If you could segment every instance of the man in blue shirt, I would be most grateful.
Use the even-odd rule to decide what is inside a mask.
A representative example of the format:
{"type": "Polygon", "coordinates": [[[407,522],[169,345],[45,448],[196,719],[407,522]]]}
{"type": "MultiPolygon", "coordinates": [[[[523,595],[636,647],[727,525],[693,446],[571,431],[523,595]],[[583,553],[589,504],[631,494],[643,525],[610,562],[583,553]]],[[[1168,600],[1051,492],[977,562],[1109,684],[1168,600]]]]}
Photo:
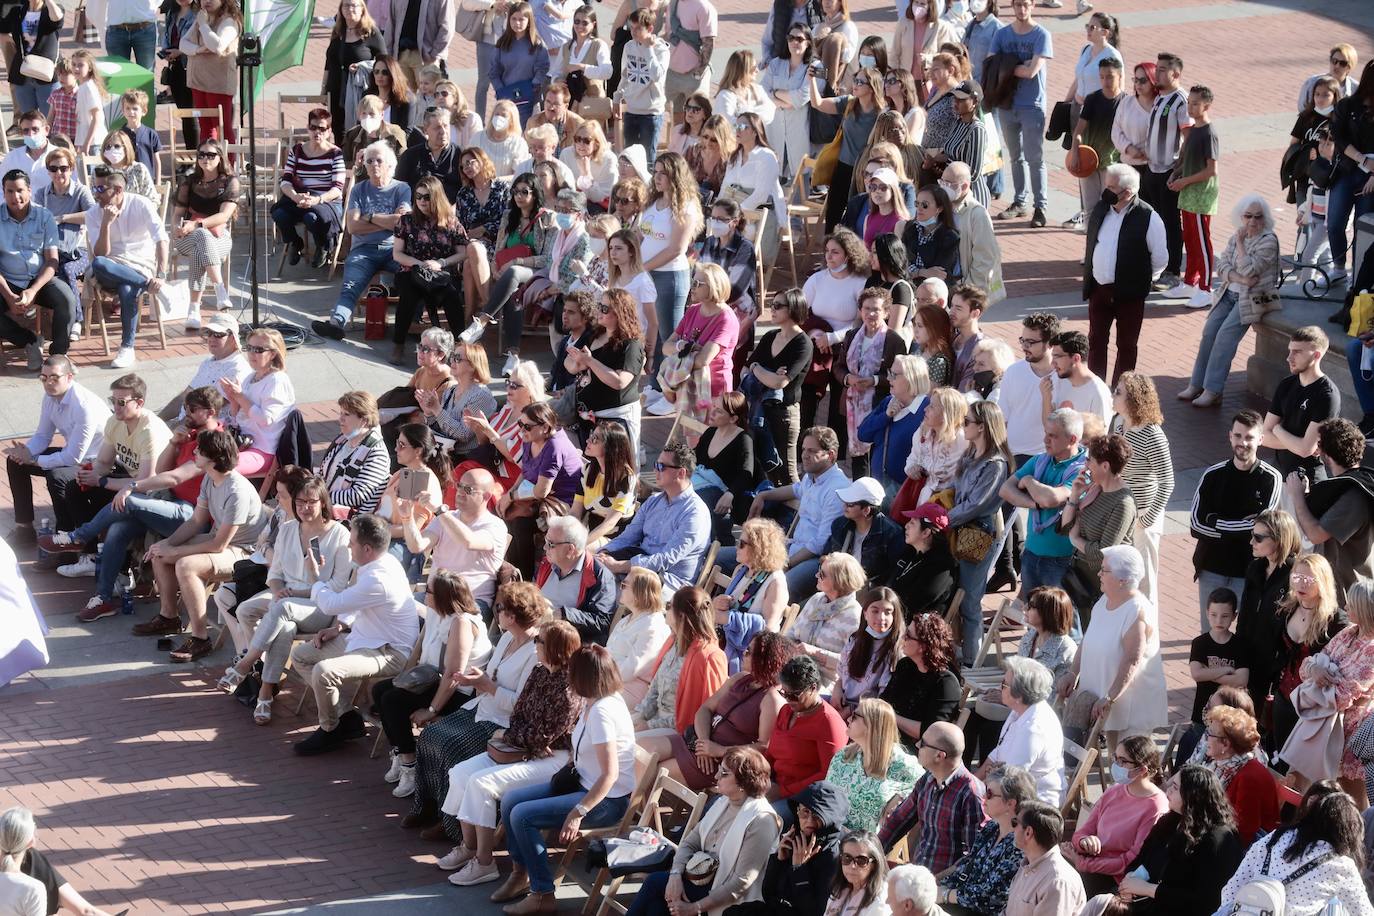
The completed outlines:
{"type": "Polygon", "coordinates": [[[1044,211],[1047,204],[1047,169],[1042,155],[1047,115],[1046,87],[1047,63],[1053,56],[1052,41],[1049,32],[1034,22],[1032,16],[1032,0],[1012,0],[1013,22],[999,29],[994,37],[991,53],[1013,53],[1022,63],[1014,70],[1018,80],[1010,108],[998,110],[999,122],[1010,157],[1015,196],[1012,205],[997,216],[998,221],[1026,216],[1026,179],[1029,172],[1034,209],[1031,225],[1038,228],[1047,225],[1044,211]]]}
{"type": "Polygon", "coordinates": [[[1064,506],[1070,497],[1073,481],[1085,465],[1086,451],[1080,444],[1083,427],[1081,414],[1071,408],[1060,408],[1050,413],[1044,423],[1046,453],[1035,457],[1021,466],[1002,486],[999,492],[1000,497],[1013,506],[1030,510],[1028,530],[1022,560],[1022,601],[1026,600],[1033,589],[1042,586],[1060,586],[1071,563],[1074,547],[1067,535],[1059,533],[1057,525],[1064,506]]]}
{"type": "Polygon", "coordinates": [[[635,514],[627,528],[607,545],[598,557],[616,576],[624,578],[632,566],[646,569],[659,575],[667,593],[694,583],[710,543],[711,524],[709,509],[692,487],[691,480],[696,464],[694,451],[683,442],[672,442],[665,446],[655,465],[656,478],[660,491],[646,501],[635,514]]]}
{"type": "Polygon", "coordinates": [[[55,220],[50,212],[33,204],[28,172],[16,168],[3,175],[5,206],[0,213],[0,294],[6,310],[0,316],[0,337],[27,348],[28,368],[34,371],[41,369],[43,361],[43,338],[17,322],[35,315],[35,305],[51,310],[54,339],[51,344],[52,355],[66,354],[70,343],[69,330],[77,302],[70,289],[63,283],[50,283],[56,273],[58,262],[58,234],[55,220]]]}

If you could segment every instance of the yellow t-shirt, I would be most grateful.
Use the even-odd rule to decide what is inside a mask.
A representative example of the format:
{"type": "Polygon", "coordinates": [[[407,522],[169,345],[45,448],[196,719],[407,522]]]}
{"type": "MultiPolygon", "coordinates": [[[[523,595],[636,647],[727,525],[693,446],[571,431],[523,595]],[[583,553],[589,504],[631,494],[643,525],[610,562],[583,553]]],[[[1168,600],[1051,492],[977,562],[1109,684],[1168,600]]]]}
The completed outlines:
{"type": "Polygon", "coordinates": [[[151,411],[143,410],[131,429],[127,423],[112,416],[107,422],[104,431],[104,442],[112,446],[114,450],[114,463],[130,477],[138,478],[143,467],[153,468],[158,457],[170,442],[172,434],[167,425],[151,411]]]}
{"type": "Polygon", "coordinates": [[[608,496],[604,494],[605,474],[598,474],[595,482],[591,482],[588,477],[592,465],[589,461],[582,478],[581,491],[577,497],[585,509],[595,515],[603,517],[613,512],[620,512],[623,518],[627,518],[634,512],[634,499],[635,479],[631,477],[625,492],[608,496]]]}

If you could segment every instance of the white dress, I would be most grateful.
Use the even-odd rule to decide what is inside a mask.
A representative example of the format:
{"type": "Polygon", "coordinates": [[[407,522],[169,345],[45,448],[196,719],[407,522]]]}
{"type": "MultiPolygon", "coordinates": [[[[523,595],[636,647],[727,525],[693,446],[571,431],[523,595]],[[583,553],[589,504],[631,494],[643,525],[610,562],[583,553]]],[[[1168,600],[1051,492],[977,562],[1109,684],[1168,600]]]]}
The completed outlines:
{"type": "Polygon", "coordinates": [[[1107,609],[1105,596],[1099,600],[1092,611],[1091,621],[1079,648],[1081,662],[1079,686],[1101,697],[1106,696],[1117,676],[1122,659],[1126,634],[1143,613],[1148,628],[1145,664],[1114,705],[1104,727],[1109,730],[1131,733],[1146,733],[1167,723],[1167,690],[1160,647],[1157,609],[1142,595],[1138,594],[1115,609],[1107,609]]]}

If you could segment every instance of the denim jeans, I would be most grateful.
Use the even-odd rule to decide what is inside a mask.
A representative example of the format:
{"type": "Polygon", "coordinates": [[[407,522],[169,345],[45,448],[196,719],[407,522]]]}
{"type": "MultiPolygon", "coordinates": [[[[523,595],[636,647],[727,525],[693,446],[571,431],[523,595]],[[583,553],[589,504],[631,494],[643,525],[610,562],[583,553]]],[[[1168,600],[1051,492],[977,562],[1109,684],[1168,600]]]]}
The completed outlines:
{"type": "Polygon", "coordinates": [[[490,71],[497,54],[497,45],[479,41],[476,45],[476,54],[477,70],[474,105],[479,116],[485,124],[490,84],[490,71]]]}
{"type": "Polygon", "coordinates": [[[29,79],[24,85],[10,83],[16,117],[28,111],[37,110],[46,114],[47,110],[49,97],[56,87],[56,83],[38,83],[29,79]]]}
{"type": "Polygon", "coordinates": [[[1212,308],[1205,323],[1191,375],[1191,384],[1194,388],[1201,387],[1210,392],[1219,393],[1223,391],[1238,346],[1249,327],[1241,323],[1237,295],[1234,290],[1228,290],[1212,308]]]}
{"type": "Polygon", "coordinates": [[[1229,588],[1234,592],[1238,600],[1243,598],[1246,581],[1244,577],[1231,577],[1208,571],[1199,571],[1197,576],[1200,616],[1200,632],[1205,632],[1211,627],[1206,615],[1209,595],[1218,588],[1229,588]]]}
{"type": "Polygon", "coordinates": [[[654,354],[652,364],[655,376],[663,359],[662,345],[674,332],[683,317],[690,284],[690,269],[674,270],[660,269],[649,272],[656,290],[655,310],[658,322],[658,341],[653,343],[654,354]]]}
{"type": "MultiPolygon", "coordinates": [[[[1328,235],[1332,258],[1337,267],[1345,268],[1347,263],[1348,237],[1347,232],[1352,210],[1357,218],[1374,211],[1374,195],[1358,194],[1369,177],[1366,173],[1357,168],[1333,181],[1328,192],[1327,221],[1328,235]]],[[[1354,264],[1353,269],[1357,271],[1360,265],[1354,264]]]]}
{"type": "MultiPolygon", "coordinates": [[[[514,862],[524,867],[529,879],[531,891],[537,893],[550,893],[554,891],[553,875],[549,865],[544,829],[561,827],[567,816],[586,794],[582,791],[561,795],[553,795],[550,782],[510,790],[503,798],[501,804],[509,852],[514,862]]],[[[628,808],[629,795],[605,798],[592,808],[582,820],[583,828],[604,827],[617,822],[628,808]]]]}
{"type": "Polygon", "coordinates": [[[150,279],[131,267],[103,256],[96,256],[91,263],[97,283],[102,287],[117,292],[120,300],[122,329],[121,346],[130,348],[134,346],[139,320],[138,298],[150,279]]]}
{"type": "Polygon", "coordinates": [[[499,312],[501,331],[500,336],[500,346],[503,352],[519,352],[524,326],[524,309],[521,302],[515,300],[516,294],[522,285],[529,283],[536,275],[534,270],[520,265],[512,265],[505,268],[491,285],[488,302],[482,313],[496,316],[499,312]]]}
{"type": "Polygon", "coordinates": [[[116,578],[124,568],[128,549],[135,540],[150,531],[164,537],[169,536],[194,514],[194,505],[180,500],[171,500],[130,493],[123,512],[116,511],[112,503],[102,507],[91,521],[75,529],[73,536],[84,545],[93,546],[100,535],[104,534],[104,547],[97,568],[96,595],[104,600],[112,600],[116,578]]]}
{"type": "Polygon", "coordinates": [[[1358,338],[1347,339],[1345,353],[1353,383],[1363,414],[1367,415],[1374,414],[1374,379],[1367,378],[1361,368],[1361,361],[1366,348],[1358,338]]]}
{"type": "Polygon", "coordinates": [[[975,563],[959,561],[959,583],[964,592],[960,611],[962,623],[962,659],[965,665],[973,666],[981,646],[983,617],[982,604],[991,570],[1001,552],[1003,544],[1010,530],[1010,526],[1005,526],[982,561],[975,563]]]}
{"type": "MultiPolygon", "coordinates": [[[[670,874],[664,870],[646,875],[640,889],[627,911],[627,916],[669,916],[670,912],[665,897],[666,889],[670,874]]],[[[683,880],[683,892],[689,901],[695,902],[707,896],[711,890],[710,886],[683,880]]]]}
{"type": "Polygon", "coordinates": [[[623,131],[624,137],[624,148],[637,144],[643,146],[646,152],[648,169],[652,170],[656,158],[657,146],[657,139],[662,128],[664,118],[662,114],[649,115],[626,113],[624,117],[623,131]]]}
{"type": "Polygon", "coordinates": [[[1043,557],[1027,549],[1023,552],[1021,571],[1022,580],[1020,596],[1024,602],[1035,587],[1045,586],[1056,587],[1060,586],[1072,562],[1072,556],[1043,557]]]}
{"type": "Polygon", "coordinates": [[[156,65],[155,58],[157,39],[157,27],[153,22],[139,29],[131,30],[117,26],[107,26],[105,33],[105,46],[107,55],[120,57],[135,62],[140,66],[150,71],[155,70],[156,65]]]}
{"type": "Polygon", "coordinates": [[[388,243],[353,243],[345,262],[343,282],[331,316],[341,324],[347,324],[359,299],[370,281],[378,272],[399,270],[399,266],[392,257],[392,245],[388,243]]]}
{"type": "Polygon", "coordinates": [[[389,548],[389,553],[399,561],[406,572],[408,580],[412,585],[421,582],[425,557],[423,553],[417,554],[410,551],[403,540],[393,540],[389,548]]]}
{"type": "Polygon", "coordinates": [[[999,124],[1002,130],[1014,187],[1014,204],[1025,205],[1027,196],[1026,183],[1028,171],[1034,208],[1043,210],[1047,204],[1047,169],[1043,156],[1044,137],[1046,122],[1045,112],[1038,108],[1013,108],[999,111],[999,124]]]}

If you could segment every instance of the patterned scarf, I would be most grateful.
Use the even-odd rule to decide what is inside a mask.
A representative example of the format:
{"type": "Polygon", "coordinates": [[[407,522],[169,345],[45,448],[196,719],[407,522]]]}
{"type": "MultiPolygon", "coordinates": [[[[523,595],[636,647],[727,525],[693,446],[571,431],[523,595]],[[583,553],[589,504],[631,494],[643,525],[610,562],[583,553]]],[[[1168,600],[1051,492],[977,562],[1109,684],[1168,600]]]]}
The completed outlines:
{"type": "MultiPolygon", "coordinates": [[[[881,366],[887,331],[885,326],[871,336],[866,336],[862,325],[855,334],[847,353],[847,367],[850,374],[862,379],[870,379],[877,375],[881,366]]],[[[854,389],[848,387],[845,392],[847,425],[851,456],[867,455],[872,444],[859,441],[856,428],[872,410],[875,388],[854,389]]]]}
{"type": "MultiPolygon", "coordinates": [[[[1215,761],[1209,758],[1205,758],[1202,765],[1214,773],[1225,789],[1240,769],[1256,757],[1252,751],[1244,754],[1236,755],[1224,761],[1215,761]]],[[[1207,740],[1203,737],[1203,743],[1207,740]]]]}

